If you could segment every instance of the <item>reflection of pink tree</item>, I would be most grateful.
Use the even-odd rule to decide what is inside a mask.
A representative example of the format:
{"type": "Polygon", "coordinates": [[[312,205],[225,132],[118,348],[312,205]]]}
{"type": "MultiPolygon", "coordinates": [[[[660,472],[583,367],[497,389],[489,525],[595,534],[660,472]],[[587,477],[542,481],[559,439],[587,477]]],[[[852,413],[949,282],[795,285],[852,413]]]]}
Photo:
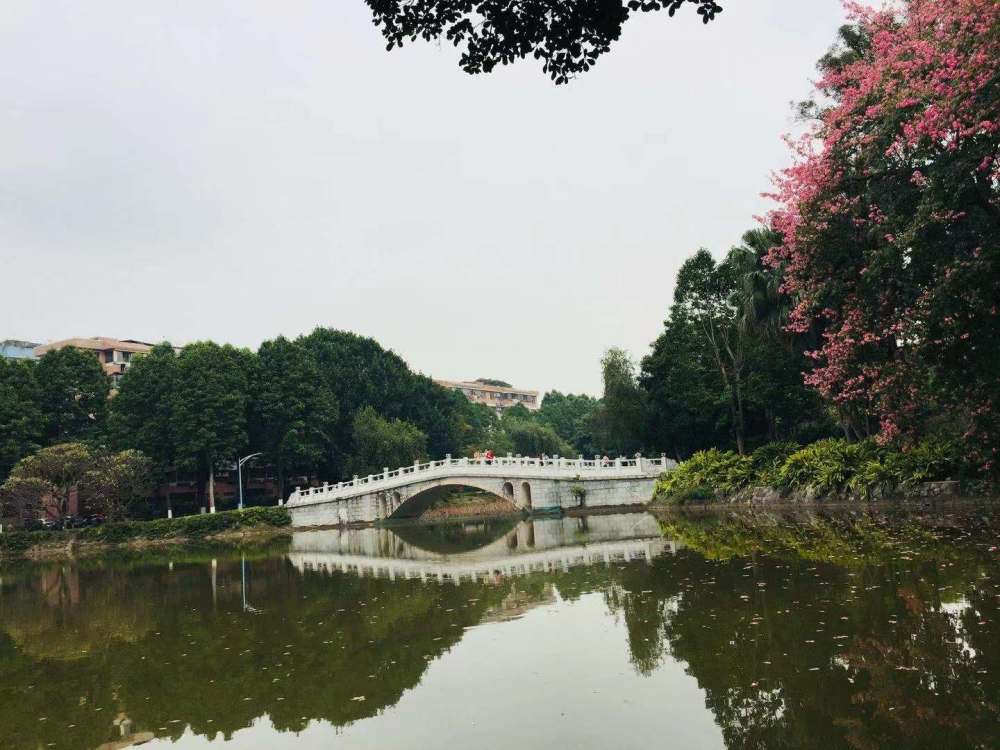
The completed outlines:
{"type": "MultiPolygon", "coordinates": [[[[815,124],[803,139],[791,141],[795,163],[775,177],[778,207],[767,220],[784,238],[769,260],[784,269],[784,287],[796,300],[789,327],[796,332],[819,326],[823,343],[810,353],[815,365],[806,380],[838,405],[857,435],[877,434],[886,441],[914,428],[928,402],[970,417],[970,435],[989,447],[989,433],[996,430],[1000,393],[995,376],[995,336],[1000,328],[1000,251],[995,239],[1000,228],[1000,125],[996,71],[1000,62],[1000,8],[994,0],[906,0],[901,6],[877,11],[852,2],[847,6],[857,25],[844,32],[842,43],[821,61],[822,76],[816,85],[825,105],[811,105],[815,124]]],[[[994,454],[983,453],[984,463],[992,463],[994,454]]]]}

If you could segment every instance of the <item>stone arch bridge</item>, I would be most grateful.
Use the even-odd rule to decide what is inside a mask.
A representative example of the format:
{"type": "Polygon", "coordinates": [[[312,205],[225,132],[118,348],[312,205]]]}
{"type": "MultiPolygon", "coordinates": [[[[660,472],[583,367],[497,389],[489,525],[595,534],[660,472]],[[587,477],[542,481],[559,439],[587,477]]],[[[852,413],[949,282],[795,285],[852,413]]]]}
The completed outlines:
{"type": "Polygon", "coordinates": [[[442,460],[415,464],[344,482],[294,490],[287,505],[295,526],[329,525],[376,521],[417,515],[442,488],[455,487],[475,488],[512,502],[516,508],[527,511],[549,511],[572,508],[620,506],[646,504],[651,499],[656,480],[662,473],[674,467],[675,463],[664,456],[659,458],[571,459],[562,458],[498,457],[491,460],[447,457],[442,460]]]}

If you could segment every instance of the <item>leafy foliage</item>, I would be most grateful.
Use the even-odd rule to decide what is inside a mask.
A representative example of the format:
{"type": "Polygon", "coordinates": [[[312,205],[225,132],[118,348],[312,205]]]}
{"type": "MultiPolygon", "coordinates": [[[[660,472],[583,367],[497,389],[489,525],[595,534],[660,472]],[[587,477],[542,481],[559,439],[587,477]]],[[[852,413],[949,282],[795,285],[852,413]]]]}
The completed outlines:
{"type": "Polygon", "coordinates": [[[12,467],[22,458],[40,447],[43,439],[43,422],[40,400],[40,393],[35,377],[35,362],[28,360],[0,358],[0,482],[6,477],[12,467]]]}
{"type": "Polygon", "coordinates": [[[839,43],[821,61],[816,100],[802,107],[813,123],[804,138],[791,142],[795,163],[778,175],[775,197],[780,206],[767,219],[782,240],[769,259],[783,274],[783,288],[794,298],[788,326],[795,331],[820,333],[809,352],[814,364],[807,381],[834,405],[853,438],[876,436],[884,442],[926,434],[943,418],[962,429],[985,468],[997,467],[1000,454],[1000,350],[995,344],[1000,325],[1000,177],[998,108],[1000,104],[1000,8],[994,0],[910,0],[876,10],[859,3],[849,5],[855,23],[842,29],[839,43]]]}
{"type": "Polygon", "coordinates": [[[92,451],[83,443],[63,443],[44,448],[22,459],[14,468],[8,481],[33,480],[44,482],[48,490],[47,494],[52,498],[59,513],[64,515],[67,511],[71,491],[79,485],[87,471],[91,468],[94,456],[92,451]]]}
{"type": "Polygon", "coordinates": [[[726,497],[752,487],[770,487],[780,491],[809,490],[819,496],[848,495],[866,498],[885,496],[893,492],[910,489],[922,482],[966,478],[974,475],[962,459],[958,442],[949,438],[925,439],[915,445],[879,446],[873,439],[855,444],[842,439],[827,439],[802,447],[787,442],[766,444],[749,456],[741,456],[734,452],[714,449],[698,452],[658,480],[656,497],[675,503],[726,497]]]}
{"type": "Polygon", "coordinates": [[[309,349],[281,337],[263,343],[258,351],[251,405],[251,430],[254,444],[262,449],[268,462],[277,470],[279,496],[284,496],[284,478],[290,469],[308,470],[331,459],[338,416],[338,407],[333,395],[324,387],[314,355],[309,349]]]}
{"type": "Polygon", "coordinates": [[[687,3],[693,4],[706,24],[723,11],[714,0],[573,0],[555,3],[545,0],[524,0],[514,3],[503,0],[368,0],[375,24],[383,32],[389,50],[420,38],[429,41],[443,38],[463,50],[459,65],[468,73],[489,73],[497,66],[530,56],[543,61],[543,70],[558,84],[566,83],[574,75],[589,70],[620,36],[622,26],[633,12],[667,11],[670,16],[687,3]]]}
{"type": "Polygon", "coordinates": [[[414,425],[403,420],[394,419],[390,420],[379,415],[372,407],[368,406],[360,410],[354,418],[353,429],[354,452],[349,465],[352,475],[366,475],[380,473],[386,468],[393,469],[419,461],[427,460],[427,436],[414,425]]]}
{"type": "Polygon", "coordinates": [[[106,416],[110,383],[97,359],[92,353],[69,347],[47,352],[38,360],[34,370],[46,443],[73,441],[93,437],[106,416]]]}
{"type": "Polygon", "coordinates": [[[138,450],[129,449],[116,453],[102,452],[94,456],[90,466],[83,475],[80,482],[80,493],[87,507],[102,513],[110,520],[120,520],[132,516],[137,508],[148,500],[154,488],[150,459],[138,450]]]}

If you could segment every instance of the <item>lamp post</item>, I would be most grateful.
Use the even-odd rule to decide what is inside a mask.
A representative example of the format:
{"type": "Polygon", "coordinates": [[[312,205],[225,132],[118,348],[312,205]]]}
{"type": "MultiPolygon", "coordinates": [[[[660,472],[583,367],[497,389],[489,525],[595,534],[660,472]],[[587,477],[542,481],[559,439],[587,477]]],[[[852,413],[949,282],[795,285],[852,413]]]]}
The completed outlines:
{"type": "Polygon", "coordinates": [[[259,453],[254,453],[242,458],[238,458],[238,490],[239,494],[238,507],[239,510],[243,510],[244,505],[243,501],[242,478],[242,467],[245,463],[254,458],[263,455],[262,453],[258,452],[259,453]]]}

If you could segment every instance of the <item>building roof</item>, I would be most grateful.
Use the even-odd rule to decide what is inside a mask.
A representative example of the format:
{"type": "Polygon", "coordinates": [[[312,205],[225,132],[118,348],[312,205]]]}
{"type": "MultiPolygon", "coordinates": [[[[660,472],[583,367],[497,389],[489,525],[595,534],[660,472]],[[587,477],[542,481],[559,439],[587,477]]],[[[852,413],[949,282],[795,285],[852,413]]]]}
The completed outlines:
{"type": "Polygon", "coordinates": [[[39,343],[22,340],[8,339],[0,341],[0,348],[6,348],[33,349],[39,346],[39,343]]]}
{"type": "Polygon", "coordinates": [[[504,387],[488,385],[478,381],[452,381],[440,379],[434,379],[434,382],[445,387],[473,389],[485,392],[506,393],[514,393],[518,394],[538,396],[540,391],[513,387],[504,387]]]}
{"type": "Polygon", "coordinates": [[[49,351],[70,347],[99,351],[112,350],[139,353],[146,353],[152,349],[152,345],[132,340],[121,340],[104,337],[79,337],[50,342],[36,347],[34,351],[36,356],[40,356],[49,351]]]}

